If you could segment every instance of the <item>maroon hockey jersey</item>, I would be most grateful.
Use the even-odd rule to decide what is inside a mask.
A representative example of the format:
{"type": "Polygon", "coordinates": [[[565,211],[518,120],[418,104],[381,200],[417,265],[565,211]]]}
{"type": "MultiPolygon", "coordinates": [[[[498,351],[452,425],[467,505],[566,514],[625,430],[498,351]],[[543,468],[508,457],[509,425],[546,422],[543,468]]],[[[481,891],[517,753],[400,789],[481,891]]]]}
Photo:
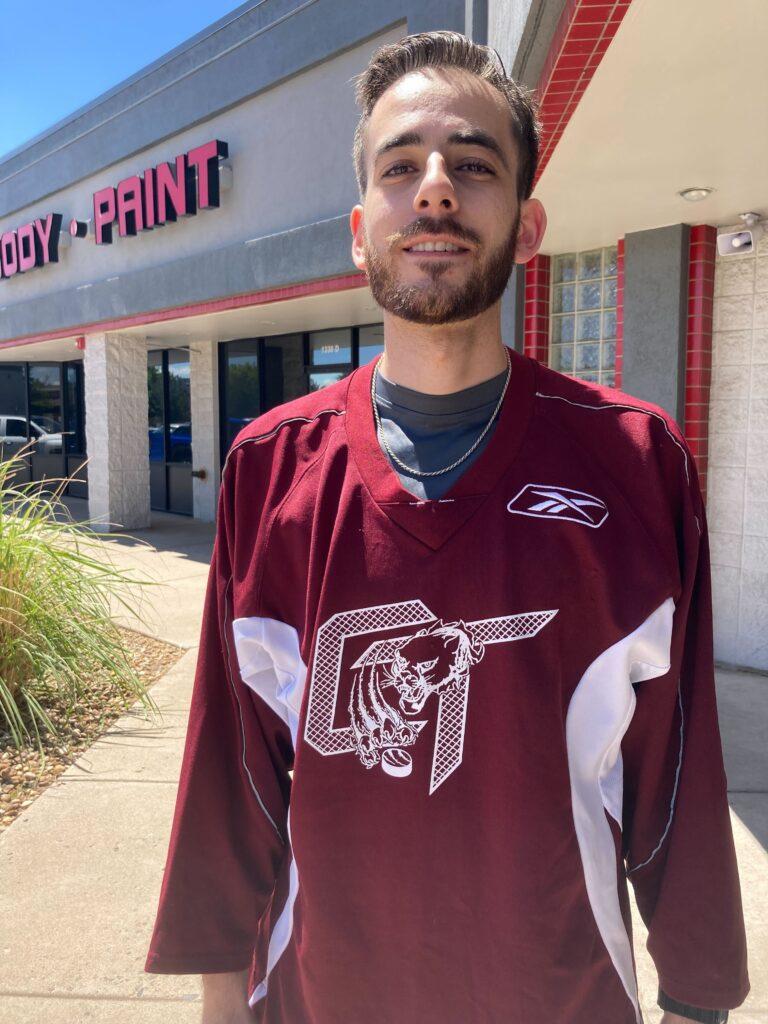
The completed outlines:
{"type": "Polygon", "coordinates": [[[510,349],[513,374],[487,448],[440,500],[420,500],[404,489],[379,445],[371,407],[372,362],[336,384],[273,409],[240,431],[225,461],[187,736],[165,873],[145,971],[156,973],[250,972],[249,1002],[255,1020],[267,1024],[638,1024],[641,1020],[626,883],[632,883],[662,988],[671,997],[700,1007],[735,1008],[749,992],[743,918],[715,699],[707,522],[694,461],[676,422],[662,408],[614,389],[573,379],[510,349]]]}

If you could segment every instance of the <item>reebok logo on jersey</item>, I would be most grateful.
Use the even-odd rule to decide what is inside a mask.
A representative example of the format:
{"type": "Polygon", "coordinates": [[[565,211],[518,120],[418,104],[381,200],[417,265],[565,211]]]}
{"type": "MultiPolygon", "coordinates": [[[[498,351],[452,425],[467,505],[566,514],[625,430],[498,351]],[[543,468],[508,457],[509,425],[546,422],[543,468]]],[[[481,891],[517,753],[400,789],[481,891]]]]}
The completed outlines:
{"type": "Polygon", "coordinates": [[[507,510],[511,513],[541,518],[565,520],[596,528],[603,524],[608,515],[607,506],[602,500],[585,492],[566,487],[537,484],[526,484],[507,505],[507,510]]]}

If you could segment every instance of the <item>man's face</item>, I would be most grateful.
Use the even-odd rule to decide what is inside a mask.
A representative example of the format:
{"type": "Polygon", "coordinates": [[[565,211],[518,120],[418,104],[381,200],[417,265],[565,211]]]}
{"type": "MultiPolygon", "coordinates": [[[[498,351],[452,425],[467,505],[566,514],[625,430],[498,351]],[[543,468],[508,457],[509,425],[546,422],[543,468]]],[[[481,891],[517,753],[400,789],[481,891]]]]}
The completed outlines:
{"type": "Polygon", "coordinates": [[[373,296],[381,307],[406,321],[434,325],[474,319],[502,297],[515,262],[520,211],[516,196],[517,152],[510,132],[508,106],[495,89],[460,69],[436,72],[431,69],[426,73],[415,71],[401,78],[383,94],[372,111],[367,137],[368,187],[364,204],[352,210],[353,257],[357,266],[366,271],[373,296]],[[417,237],[447,235],[464,250],[458,253],[407,252],[417,237]],[[479,131],[497,143],[498,152],[476,142],[449,142],[452,133],[479,131]],[[416,133],[422,138],[378,154],[379,147],[405,133],[416,133]]]}

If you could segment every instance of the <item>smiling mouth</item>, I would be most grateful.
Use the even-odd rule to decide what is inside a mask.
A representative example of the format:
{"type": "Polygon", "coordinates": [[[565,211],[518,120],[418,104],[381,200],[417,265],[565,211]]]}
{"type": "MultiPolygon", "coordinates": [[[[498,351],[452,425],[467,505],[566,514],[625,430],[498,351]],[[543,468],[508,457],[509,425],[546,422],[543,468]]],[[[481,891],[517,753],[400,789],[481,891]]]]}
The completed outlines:
{"type": "Polygon", "coordinates": [[[455,258],[470,254],[468,249],[462,249],[458,251],[446,251],[412,250],[407,248],[402,251],[409,256],[423,258],[455,258]]]}

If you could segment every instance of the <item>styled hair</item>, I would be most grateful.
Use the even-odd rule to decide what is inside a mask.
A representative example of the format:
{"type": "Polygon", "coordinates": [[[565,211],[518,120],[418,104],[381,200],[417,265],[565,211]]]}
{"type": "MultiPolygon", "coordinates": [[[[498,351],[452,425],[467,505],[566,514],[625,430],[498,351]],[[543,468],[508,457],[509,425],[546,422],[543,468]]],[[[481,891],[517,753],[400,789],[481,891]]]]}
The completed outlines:
{"type": "Polygon", "coordinates": [[[509,123],[518,154],[517,195],[520,202],[530,197],[538,164],[541,133],[538,106],[532,90],[525,89],[507,75],[500,56],[494,48],[476,43],[464,35],[449,29],[407,35],[394,44],[386,44],[376,50],[364,71],[355,78],[355,99],[362,112],[354,134],[353,151],[354,167],[361,199],[365,198],[367,186],[365,135],[374,106],[386,89],[411,71],[427,67],[445,68],[453,67],[462,69],[489,83],[505,97],[509,106],[509,123]]]}

